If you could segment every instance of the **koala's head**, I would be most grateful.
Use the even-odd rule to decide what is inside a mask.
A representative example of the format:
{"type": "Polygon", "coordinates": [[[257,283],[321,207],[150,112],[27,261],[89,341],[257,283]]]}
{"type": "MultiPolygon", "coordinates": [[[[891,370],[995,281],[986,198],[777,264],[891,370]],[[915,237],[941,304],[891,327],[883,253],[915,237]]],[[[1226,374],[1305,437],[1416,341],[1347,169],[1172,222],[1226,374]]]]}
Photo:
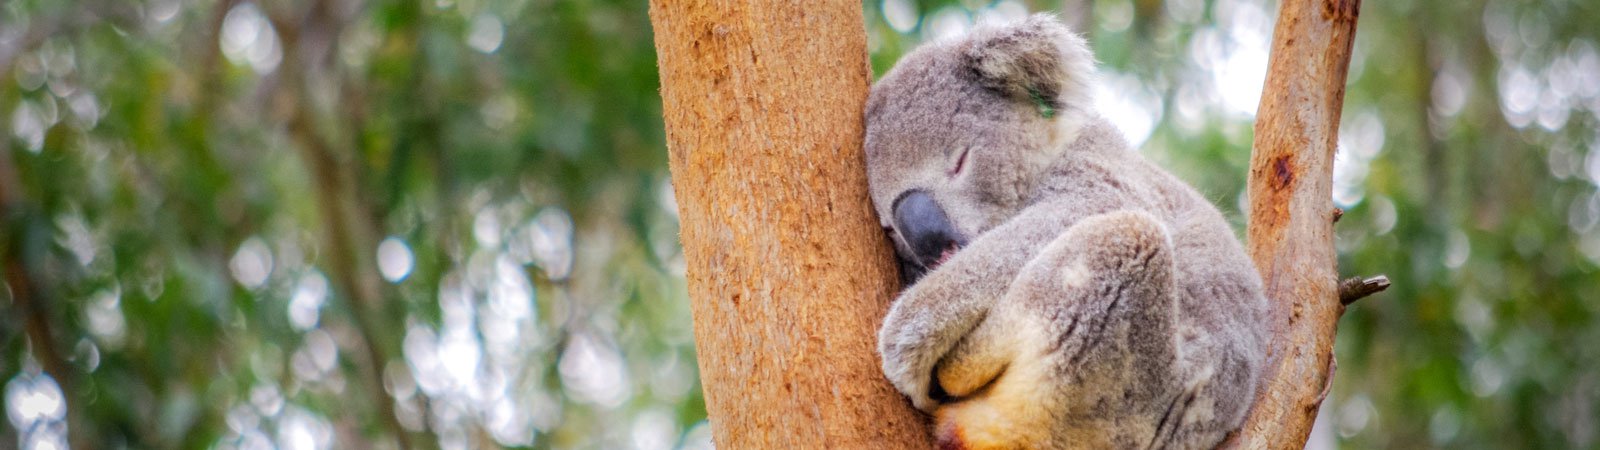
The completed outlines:
{"type": "Polygon", "coordinates": [[[1040,14],[1012,24],[980,26],[964,37],[927,44],[909,53],[873,86],[867,105],[865,146],[870,190],[880,220],[894,242],[909,279],[936,266],[973,238],[1015,215],[1033,194],[1039,176],[1072,140],[1090,115],[1093,57],[1083,40],[1051,16],[1040,14]]]}

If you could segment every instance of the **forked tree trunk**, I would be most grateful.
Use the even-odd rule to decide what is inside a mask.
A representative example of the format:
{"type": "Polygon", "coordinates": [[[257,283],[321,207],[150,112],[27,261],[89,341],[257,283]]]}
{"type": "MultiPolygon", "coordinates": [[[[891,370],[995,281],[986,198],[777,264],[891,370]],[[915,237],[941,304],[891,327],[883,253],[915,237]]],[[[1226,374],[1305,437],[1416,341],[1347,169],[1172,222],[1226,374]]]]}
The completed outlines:
{"type": "Polygon", "coordinates": [[[679,211],[701,378],[715,444],[722,449],[830,448],[931,448],[926,422],[884,379],[875,350],[876,329],[898,287],[892,253],[867,199],[863,149],[863,109],[870,81],[861,4],[857,1],[741,1],[652,0],[650,10],[658,55],[671,171],[679,211]]]}
{"type": "Polygon", "coordinates": [[[1258,111],[1248,184],[1249,201],[1248,250],[1262,275],[1270,301],[1274,339],[1264,378],[1251,412],[1234,443],[1245,449],[1276,449],[1303,448],[1332,378],[1334,341],[1337,323],[1344,311],[1337,283],[1337,263],[1332,228],[1337,212],[1331,200],[1333,161],[1349,60],[1359,9],[1360,0],[1286,0],[1281,3],[1273,40],[1265,86],[1258,111]]]}

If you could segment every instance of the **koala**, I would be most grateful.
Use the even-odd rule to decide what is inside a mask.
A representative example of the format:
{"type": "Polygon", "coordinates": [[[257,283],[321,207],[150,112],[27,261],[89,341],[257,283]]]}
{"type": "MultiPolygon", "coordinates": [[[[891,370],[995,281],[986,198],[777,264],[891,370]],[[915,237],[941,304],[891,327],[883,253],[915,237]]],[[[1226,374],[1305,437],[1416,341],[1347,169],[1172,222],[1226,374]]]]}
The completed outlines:
{"type": "Polygon", "coordinates": [[[1193,188],[1143,158],[1093,106],[1094,59],[1084,40],[1049,15],[1034,15],[1014,24],[980,26],[964,37],[929,43],[908,54],[872,87],[866,109],[865,151],[870,195],[909,285],[894,301],[879,332],[878,349],[886,377],[919,409],[932,414],[940,449],[1016,448],[1212,448],[1240,424],[1251,405],[1268,346],[1267,304],[1259,275],[1221,213],[1193,188]]]}

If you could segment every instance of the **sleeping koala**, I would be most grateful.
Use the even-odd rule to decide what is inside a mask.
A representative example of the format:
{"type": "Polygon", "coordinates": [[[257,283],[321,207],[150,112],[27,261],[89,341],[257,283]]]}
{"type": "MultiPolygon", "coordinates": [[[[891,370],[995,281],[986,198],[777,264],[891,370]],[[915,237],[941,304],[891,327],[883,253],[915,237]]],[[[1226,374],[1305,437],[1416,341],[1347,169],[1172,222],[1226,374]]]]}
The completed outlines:
{"type": "Polygon", "coordinates": [[[1037,15],[1015,24],[977,29],[964,38],[927,44],[907,55],[872,88],[866,111],[865,145],[871,197],[911,284],[894,303],[879,334],[879,348],[886,377],[920,409],[934,414],[940,448],[1211,448],[1240,424],[1252,401],[1267,349],[1267,306],[1258,274],[1218,209],[1183,182],[1142,158],[1092,106],[1093,58],[1084,41],[1049,15],[1037,15]]]}

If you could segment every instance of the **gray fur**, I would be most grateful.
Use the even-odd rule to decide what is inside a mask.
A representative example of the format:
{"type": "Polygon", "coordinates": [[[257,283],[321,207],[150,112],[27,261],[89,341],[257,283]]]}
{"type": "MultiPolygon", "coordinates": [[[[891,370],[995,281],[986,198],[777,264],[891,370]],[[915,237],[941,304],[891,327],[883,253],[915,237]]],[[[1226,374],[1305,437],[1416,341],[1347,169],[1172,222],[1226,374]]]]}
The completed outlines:
{"type": "Polygon", "coordinates": [[[1018,424],[1039,414],[1049,418],[1047,435],[1030,443],[1030,447],[1210,448],[1243,421],[1266,356],[1266,302],[1256,270],[1218,210],[1189,186],[1142,158],[1092,106],[1093,59],[1084,42],[1051,16],[1036,15],[1018,24],[979,28],[963,39],[930,43],[907,55],[873,87],[867,108],[866,155],[872,199],[904,258],[906,242],[892,230],[891,209],[897,196],[913,188],[927,191],[970,242],[900,294],[878,335],[885,376],[920,409],[933,412],[1023,381],[1038,394],[1017,415],[1018,424]],[[984,385],[941,386],[950,398],[935,399],[935,373],[963,373],[984,385]],[[1038,380],[1022,379],[1034,364],[1044,367],[1038,380]],[[961,172],[951,173],[963,151],[969,152],[961,172]]]}

